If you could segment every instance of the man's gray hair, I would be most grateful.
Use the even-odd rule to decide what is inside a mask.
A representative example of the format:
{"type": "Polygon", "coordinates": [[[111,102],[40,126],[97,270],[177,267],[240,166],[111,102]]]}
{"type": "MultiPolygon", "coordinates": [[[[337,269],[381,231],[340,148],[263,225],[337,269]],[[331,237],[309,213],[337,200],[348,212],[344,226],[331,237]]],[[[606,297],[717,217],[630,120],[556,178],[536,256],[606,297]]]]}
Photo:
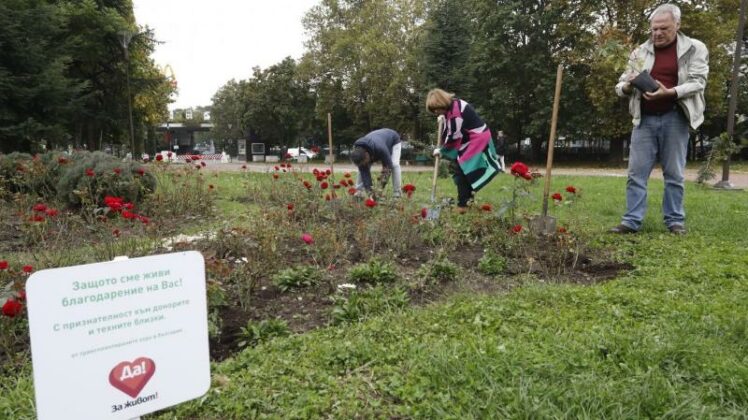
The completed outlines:
{"type": "Polygon", "coordinates": [[[650,16],[650,22],[658,15],[665,13],[669,13],[673,18],[676,24],[681,22],[681,12],[680,8],[676,5],[672,4],[663,4],[656,8],[650,16]]]}

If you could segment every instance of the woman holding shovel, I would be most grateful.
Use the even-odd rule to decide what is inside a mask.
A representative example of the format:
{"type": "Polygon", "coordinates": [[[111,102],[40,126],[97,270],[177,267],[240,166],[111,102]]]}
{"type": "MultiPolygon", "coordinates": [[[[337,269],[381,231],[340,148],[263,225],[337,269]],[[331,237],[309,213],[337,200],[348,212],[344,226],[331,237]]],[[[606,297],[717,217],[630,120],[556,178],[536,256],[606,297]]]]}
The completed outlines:
{"type": "Polygon", "coordinates": [[[458,193],[458,212],[464,213],[467,208],[468,201],[497,174],[502,171],[492,139],[490,130],[470,104],[441,89],[432,89],[427,95],[426,106],[429,111],[438,116],[444,115],[446,122],[441,133],[441,147],[435,148],[433,154],[455,162],[453,179],[457,187],[458,193]]]}

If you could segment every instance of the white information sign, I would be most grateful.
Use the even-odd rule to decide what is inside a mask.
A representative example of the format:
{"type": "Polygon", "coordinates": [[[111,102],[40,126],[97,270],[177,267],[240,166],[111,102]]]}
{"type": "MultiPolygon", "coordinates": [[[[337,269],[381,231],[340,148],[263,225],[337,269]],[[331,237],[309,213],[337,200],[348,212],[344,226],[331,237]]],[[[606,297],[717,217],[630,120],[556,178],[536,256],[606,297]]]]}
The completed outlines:
{"type": "Polygon", "coordinates": [[[39,419],[130,419],[198,397],[206,393],[210,386],[210,374],[204,258],[199,252],[190,251],[117,261],[38,271],[30,277],[26,285],[37,414],[39,419]]]}

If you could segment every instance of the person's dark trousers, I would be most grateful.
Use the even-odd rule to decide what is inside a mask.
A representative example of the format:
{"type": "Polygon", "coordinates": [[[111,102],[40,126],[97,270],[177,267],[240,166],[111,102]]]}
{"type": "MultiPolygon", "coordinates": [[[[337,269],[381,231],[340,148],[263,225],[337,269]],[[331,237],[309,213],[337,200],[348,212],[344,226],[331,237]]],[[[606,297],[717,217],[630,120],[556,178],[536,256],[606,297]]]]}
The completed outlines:
{"type": "Polygon", "coordinates": [[[456,165],[455,172],[453,175],[453,180],[457,187],[458,193],[458,207],[466,207],[468,202],[472,197],[473,190],[472,187],[464,173],[459,167],[459,165],[456,165]]]}

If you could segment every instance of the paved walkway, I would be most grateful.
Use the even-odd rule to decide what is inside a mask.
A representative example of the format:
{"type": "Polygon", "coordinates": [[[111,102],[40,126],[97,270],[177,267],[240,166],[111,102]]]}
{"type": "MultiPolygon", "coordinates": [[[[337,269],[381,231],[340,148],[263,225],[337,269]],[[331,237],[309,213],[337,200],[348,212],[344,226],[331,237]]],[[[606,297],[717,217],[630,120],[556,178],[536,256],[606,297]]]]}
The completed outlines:
{"type": "MultiPolygon", "coordinates": [[[[579,176],[599,176],[626,177],[627,170],[623,168],[569,168],[564,167],[553,169],[553,174],[579,176]]],[[[226,172],[242,172],[244,163],[220,163],[208,161],[207,170],[226,172]]],[[[730,180],[735,187],[748,189],[748,172],[732,170],[730,176],[730,180]]],[[[271,170],[279,163],[265,163],[251,162],[246,164],[248,171],[257,172],[266,172],[271,170]]],[[[403,165],[402,172],[433,172],[433,166],[413,165],[403,165]]],[[[356,167],[350,163],[334,164],[335,172],[356,172],[356,167]]],[[[687,181],[696,181],[698,174],[698,169],[686,168],[686,177],[687,181]]],[[[315,163],[292,165],[306,168],[310,171],[314,168],[327,168],[327,164],[315,163]]],[[[662,170],[656,167],[652,174],[652,178],[662,179],[662,170]]],[[[708,183],[712,185],[721,179],[721,167],[717,172],[717,177],[708,183]]],[[[539,167],[531,167],[544,174],[545,166],[539,167]]],[[[507,166],[511,165],[507,161],[507,166]]]]}

